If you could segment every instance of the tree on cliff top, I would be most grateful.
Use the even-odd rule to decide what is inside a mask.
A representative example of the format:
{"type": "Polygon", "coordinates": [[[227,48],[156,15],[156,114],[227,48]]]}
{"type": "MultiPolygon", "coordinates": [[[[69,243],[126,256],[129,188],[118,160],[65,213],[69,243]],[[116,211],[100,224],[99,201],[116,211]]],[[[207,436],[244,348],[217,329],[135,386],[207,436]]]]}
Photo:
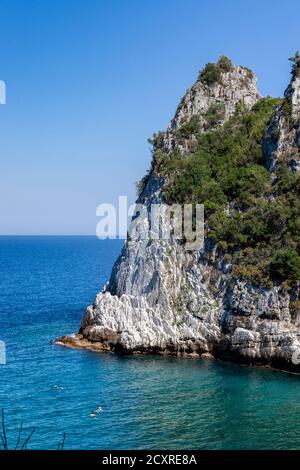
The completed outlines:
{"type": "Polygon", "coordinates": [[[295,56],[290,57],[289,60],[292,64],[291,75],[292,73],[293,78],[296,78],[300,73],[300,55],[299,51],[295,51],[297,52],[293,55],[295,56]]]}

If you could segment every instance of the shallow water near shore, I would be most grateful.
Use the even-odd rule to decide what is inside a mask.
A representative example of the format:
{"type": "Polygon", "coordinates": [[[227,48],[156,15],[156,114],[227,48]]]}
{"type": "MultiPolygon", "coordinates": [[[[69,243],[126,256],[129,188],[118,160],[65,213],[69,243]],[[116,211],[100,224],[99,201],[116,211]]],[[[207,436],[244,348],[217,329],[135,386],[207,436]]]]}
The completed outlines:
{"type": "Polygon", "coordinates": [[[66,432],[65,449],[137,449],[141,448],[186,449],[300,449],[300,377],[274,371],[246,368],[210,360],[153,356],[119,356],[65,348],[51,344],[54,338],[78,330],[85,307],[94,300],[95,295],[107,280],[113,263],[121,249],[122,241],[116,240],[100,241],[93,237],[0,237],[0,339],[6,342],[7,365],[0,365],[0,405],[5,411],[9,447],[13,448],[16,442],[19,426],[23,422],[24,438],[33,427],[37,427],[28,447],[36,449],[55,449],[66,432]],[[100,406],[101,410],[91,415],[100,406]]]}

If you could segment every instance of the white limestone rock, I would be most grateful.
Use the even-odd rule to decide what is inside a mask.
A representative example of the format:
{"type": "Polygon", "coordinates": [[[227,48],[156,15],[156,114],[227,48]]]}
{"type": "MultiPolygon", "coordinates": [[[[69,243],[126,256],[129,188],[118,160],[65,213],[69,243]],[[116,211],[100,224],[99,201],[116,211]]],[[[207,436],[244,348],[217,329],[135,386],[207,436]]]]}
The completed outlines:
{"type": "MultiPolygon", "coordinates": [[[[270,289],[256,287],[250,283],[235,281],[232,286],[231,269],[229,262],[217,256],[216,248],[206,239],[203,251],[186,251],[180,243],[174,240],[167,241],[139,239],[135,241],[127,241],[113,268],[109,282],[95,300],[94,304],[88,307],[82,321],[80,331],[85,341],[104,344],[104,348],[125,353],[136,352],[155,352],[173,354],[212,354],[217,357],[229,357],[250,364],[266,364],[285,369],[299,370],[299,366],[292,363],[292,358],[300,343],[299,323],[289,307],[294,293],[278,287],[270,289]]],[[[223,123],[234,113],[237,103],[241,101],[250,109],[260,97],[256,87],[256,78],[248,69],[234,66],[231,71],[223,74],[222,83],[207,86],[198,81],[190,88],[181,102],[164,138],[164,145],[168,151],[175,145],[174,131],[195,114],[205,126],[205,112],[215,103],[223,103],[225,111],[223,123]]],[[[271,171],[278,156],[279,149],[287,143],[283,118],[277,112],[268,131],[269,140],[265,142],[265,149],[271,171]],[[280,128],[279,141],[271,140],[270,135],[274,124],[280,128]]],[[[150,208],[150,204],[161,202],[165,180],[151,173],[146,185],[138,200],[150,208]]],[[[300,82],[296,81],[290,89],[294,120],[298,119],[300,82]]],[[[138,222],[142,225],[147,221],[142,219],[138,222]]],[[[185,145],[179,149],[184,153],[185,145]]]]}

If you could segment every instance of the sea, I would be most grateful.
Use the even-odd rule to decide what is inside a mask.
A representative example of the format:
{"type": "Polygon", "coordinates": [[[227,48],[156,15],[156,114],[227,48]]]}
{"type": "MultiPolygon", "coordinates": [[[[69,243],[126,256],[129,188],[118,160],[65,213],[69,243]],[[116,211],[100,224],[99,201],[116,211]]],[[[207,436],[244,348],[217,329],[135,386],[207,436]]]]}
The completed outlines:
{"type": "Polygon", "coordinates": [[[0,407],[3,411],[8,449],[25,446],[29,449],[56,449],[63,444],[63,449],[182,449],[300,449],[300,377],[272,370],[241,367],[237,365],[199,358],[177,358],[148,355],[135,357],[70,349],[53,344],[52,340],[62,335],[77,332],[84,312],[108,279],[114,262],[123,244],[123,240],[99,240],[95,237],[43,236],[10,237],[1,236],[0,241],[0,339],[2,364],[0,364],[0,407]],[[27,443],[26,439],[33,432],[27,443]]]}

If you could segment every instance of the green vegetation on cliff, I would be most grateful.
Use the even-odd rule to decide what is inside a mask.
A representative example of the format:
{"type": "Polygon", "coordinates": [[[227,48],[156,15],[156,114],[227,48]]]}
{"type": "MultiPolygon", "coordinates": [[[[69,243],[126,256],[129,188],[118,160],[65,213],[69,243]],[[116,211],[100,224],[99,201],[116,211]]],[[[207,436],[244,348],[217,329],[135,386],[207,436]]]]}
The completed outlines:
{"type": "Polygon", "coordinates": [[[292,65],[291,73],[294,79],[295,78],[300,75],[300,55],[299,51],[295,51],[297,52],[289,59],[291,61],[292,65]]]}
{"type": "Polygon", "coordinates": [[[177,135],[193,141],[193,151],[183,157],[177,149],[168,155],[157,147],[154,153],[152,166],[154,173],[167,176],[169,182],[165,188],[164,197],[167,203],[204,203],[207,235],[217,243],[219,251],[224,254],[232,264],[234,274],[254,281],[260,284],[270,286],[275,282],[283,282],[292,285],[300,279],[300,178],[281,165],[274,180],[265,167],[261,142],[264,132],[281,99],[263,98],[251,110],[247,110],[242,104],[238,105],[235,113],[223,127],[202,133],[197,128],[197,119],[193,118],[178,130],[177,135]]]}
{"type": "Polygon", "coordinates": [[[222,72],[229,72],[232,68],[232,63],[230,59],[223,55],[219,59],[217,63],[210,63],[212,62],[207,63],[203,70],[199,74],[199,80],[203,83],[209,86],[215,83],[221,83],[222,79],[222,72]]]}

